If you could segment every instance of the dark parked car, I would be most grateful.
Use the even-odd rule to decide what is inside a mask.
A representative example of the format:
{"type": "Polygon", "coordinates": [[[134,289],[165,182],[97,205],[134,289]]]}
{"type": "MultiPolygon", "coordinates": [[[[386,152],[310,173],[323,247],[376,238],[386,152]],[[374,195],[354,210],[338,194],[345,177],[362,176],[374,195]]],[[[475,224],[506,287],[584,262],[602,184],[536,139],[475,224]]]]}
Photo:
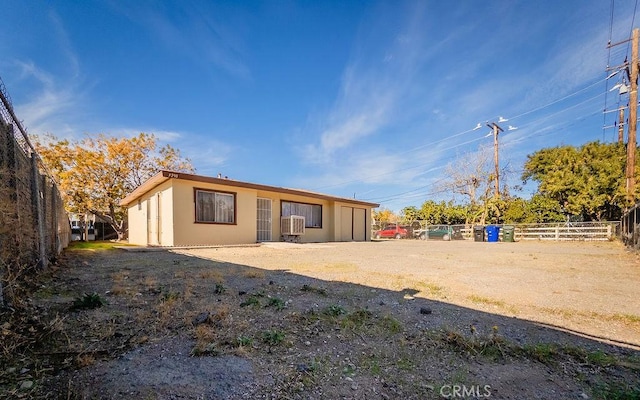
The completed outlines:
{"type": "Polygon", "coordinates": [[[426,231],[421,232],[418,237],[423,240],[427,239],[439,239],[447,241],[453,239],[463,239],[462,234],[460,228],[448,225],[429,225],[426,231]]]}
{"type": "Polygon", "coordinates": [[[382,229],[375,232],[373,237],[377,239],[382,238],[393,238],[398,239],[405,238],[409,236],[409,228],[401,225],[392,224],[388,225],[382,229]]]}

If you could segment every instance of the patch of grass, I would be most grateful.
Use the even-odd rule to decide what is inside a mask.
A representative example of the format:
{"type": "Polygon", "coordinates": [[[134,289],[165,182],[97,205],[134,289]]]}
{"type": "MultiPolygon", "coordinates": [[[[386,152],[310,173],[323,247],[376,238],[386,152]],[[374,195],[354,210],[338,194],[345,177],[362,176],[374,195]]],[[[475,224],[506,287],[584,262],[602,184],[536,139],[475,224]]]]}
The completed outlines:
{"type": "Polygon", "coordinates": [[[630,325],[640,324],[640,316],[629,314],[603,314],[595,312],[584,312],[576,310],[544,307],[540,309],[547,313],[561,316],[566,319],[573,319],[577,317],[592,319],[597,319],[607,321],[612,321],[630,325]]]}
{"type": "Polygon", "coordinates": [[[84,250],[95,251],[114,250],[116,246],[129,246],[136,247],[133,245],[129,245],[128,243],[107,241],[72,241],[67,248],[69,250],[84,250]]]}
{"type": "Polygon", "coordinates": [[[351,272],[355,272],[358,270],[358,266],[356,264],[344,262],[337,262],[339,263],[334,263],[322,265],[319,268],[324,271],[331,272],[346,273],[351,272]]]}
{"type": "Polygon", "coordinates": [[[504,301],[498,300],[493,299],[477,295],[471,295],[467,297],[470,301],[471,301],[476,304],[482,304],[491,305],[504,308],[505,306],[506,308],[506,304],[504,301]]]}
{"type": "Polygon", "coordinates": [[[403,326],[401,322],[394,318],[388,315],[386,315],[379,320],[379,324],[387,333],[392,334],[397,334],[403,330],[403,326]]]}
{"type": "Polygon", "coordinates": [[[214,290],[214,294],[224,294],[226,291],[226,289],[222,283],[219,282],[215,284],[214,290]]]}
{"type": "Polygon", "coordinates": [[[255,306],[260,306],[260,301],[258,298],[258,296],[252,295],[251,295],[244,301],[240,303],[240,307],[255,306]]]}
{"type": "Polygon", "coordinates": [[[471,295],[466,298],[476,304],[480,304],[489,305],[503,309],[514,315],[518,314],[518,309],[512,305],[508,305],[506,302],[477,295],[471,295]]]}
{"type": "Polygon", "coordinates": [[[640,316],[629,314],[614,314],[611,318],[612,320],[617,321],[618,321],[629,324],[640,323],[640,316]]]}
{"type": "Polygon", "coordinates": [[[285,301],[279,298],[275,297],[271,297],[268,301],[266,306],[264,307],[273,307],[278,311],[280,311],[284,309],[286,305],[285,301]]]}
{"type": "Polygon", "coordinates": [[[417,286],[420,291],[424,292],[428,295],[437,296],[442,296],[444,293],[445,288],[434,283],[421,281],[417,283],[417,286]]]}
{"type": "Polygon", "coordinates": [[[283,341],[285,337],[285,333],[279,330],[275,329],[271,330],[264,331],[262,337],[263,342],[271,346],[275,346],[279,344],[283,341]]]}
{"type": "Polygon", "coordinates": [[[220,354],[220,352],[215,343],[211,343],[201,344],[197,343],[191,351],[191,356],[216,356],[220,354]]]}
{"type": "Polygon", "coordinates": [[[525,355],[543,363],[548,364],[552,362],[555,357],[559,354],[557,346],[553,344],[545,343],[538,344],[532,345],[527,345],[523,346],[522,350],[525,355]]]}
{"type": "Polygon", "coordinates": [[[602,384],[597,386],[594,390],[594,398],[605,400],[636,400],[640,399],[640,387],[636,384],[635,386],[629,383],[617,383],[613,384],[602,384]]]}
{"type": "Polygon", "coordinates": [[[512,349],[507,342],[496,334],[496,329],[491,336],[479,337],[475,336],[467,337],[460,333],[452,330],[445,330],[441,335],[441,340],[453,349],[463,353],[483,356],[495,361],[505,357],[507,353],[511,353],[512,349]]]}
{"type": "Polygon", "coordinates": [[[322,288],[318,288],[305,284],[304,284],[302,288],[299,290],[306,292],[310,292],[318,294],[324,297],[328,296],[326,289],[322,288]]]}
{"type": "Polygon", "coordinates": [[[223,281],[223,276],[221,272],[215,269],[207,269],[199,274],[200,279],[209,279],[221,282],[223,281]]]}
{"type": "Polygon", "coordinates": [[[406,357],[401,357],[396,361],[396,365],[400,370],[407,371],[412,371],[415,369],[415,365],[411,359],[406,357]]]}
{"type": "Polygon", "coordinates": [[[342,328],[357,330],[362,329],[365,325],[370,320],[373,315],[370,311],[363,309],[359,309],[347,315],[341,322],[342,328]]]}
{"type": "Polygon", "coordinates": [[[591,364],[603,367],[606,367],[617,364],[617,358],[600,350],[588,353],[586,357],[587,361],[591,364]]]}
{"type": "Polygon", "coordinates": [[[237,347],[248,347],[252,345],[253,344],[253,340],[251,337],[243,336],[238,336],[235,341],[236,348],[237,347]]]}
{"type": "Polygon", "coordinates": [[[351,376],[353,376],[355,373],[357,368],[353,364],[349,364],[345,366],[344,366],[342,371],[344,375],[351,376]]]}
{"type": "Polygon", "coordinates": [[[208,355],[215,356],[221,353],[220,352],[216,344],[216,341],[218,337],[215,328],[209,325],[204,324],[198,325],[195,329],[195,335],[196,343],[193,348],[191,352],[191,356],[203,356],[208,355]]]}
{"type": "Polygon", "coordinates": [[[558,351],[558,353],[572,357],[582,363],[585,363],[597,367],[607,367],[620,364],[618,358],[601,350],[589,352],[582,348],[573,346],[563,346],[558,351]]]}
{"type": "Polygon", "coordinates": [[[174,302],[180,298],[181,294],[180,292],[174,291],[167,291],[162,294],[162,296],[161,301],[164,302],[168,303],[170,302],[174,302]]]}
{"type": "Polygon", "coordinates": [[[334,317],[337,317],[346,313],[345,309],[343,307],[333,304],[335,305],[330,305],[324,308],[323,313],[323,314],[334,317]]]}
{"type": "Polygon", "coordinates": [[[33,293],[34,297],[40,299],[50,299],[53,297],[58,295],[66,297],[72,297],[74,293],[72,290],[60,288],[55,288],[52,286],[43,286],[37,291],[33,293]]]}
{"type": "Polygon", "coordinates": [[[81,297],[75,299],[71,307],[72,310],[80,310],[93,309],[101,307],[108,303],[100,295],[95,292],[91,294],[85,294],[81,297]]]}
{"type": "Polygon", "coordinates": [[[243,276],[247,278],[262,279],[266,276],[264,271],[257,269],[251,269],[244,271],[243,276]]]}
{"type": "Polygon", "coordinates": [[[376,376],[378,376],[381,374],[382,370],[380,363],[379,357],[374,354],[371,354],[371,355],[363,359],[361,363],[362,364],[362,368],[368,370],[372,374],[376,376]]]}

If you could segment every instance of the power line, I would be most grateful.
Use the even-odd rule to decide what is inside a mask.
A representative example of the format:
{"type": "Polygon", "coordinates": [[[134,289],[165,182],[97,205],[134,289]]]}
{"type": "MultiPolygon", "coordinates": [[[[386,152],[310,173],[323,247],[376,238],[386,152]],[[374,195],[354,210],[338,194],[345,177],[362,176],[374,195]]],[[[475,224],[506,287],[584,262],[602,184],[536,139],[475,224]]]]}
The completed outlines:
{"type": "MultiPolygon", "coordinates": [[[[611,54],[611,49],[612,49],[611,45],[613,29],[613,25],[614,7],[615,0],[611,0],[610,13],[609,33],[609,37],[607,47],[608,52],[607,57],[607,64],[606,66],[607,70],[610,66],[611,54]]],[[[607,108],[607,103],[608,85],[608,81],[606,78],[605,83],[605,89],[604,110],[608,109],[607,108]]],[[[603,113],[603,142],[604,140],[605,129],[606,123],[606,115],[607,114],[603,113]]]]}
{"type": "MultiPolygon", "coordinates": [[[[431,164],[431,162],[427,164],[423,163],[404,168],[396,169],[382,173],[377,173],[360,178],[315,188],[315,190],[323,190],[329,188],[336,187],[358,182],[364,182],[372,179],[426,166],[431,164]]],[[[602,79],[587,86],[551,102],[509,118],[515,119],[549,107],[584,92],[607,79],[602,79]]],[[[475,129],[470,129],[418,146],[396,153],[398,155],[404,155],[445,142],[450,141],[455,138],[475,131],[475,129]]],[[[594,97],[556,112],[533,121],[534,122],[544,120],[580,105],[602,95],[602,93],[594,97]]],[[[440,149],[440,152],[452,149],[484,139],[484,135],[483,136],[440,149]]],[[[526,124],[531,126],[531,123],[526,124]]]]}

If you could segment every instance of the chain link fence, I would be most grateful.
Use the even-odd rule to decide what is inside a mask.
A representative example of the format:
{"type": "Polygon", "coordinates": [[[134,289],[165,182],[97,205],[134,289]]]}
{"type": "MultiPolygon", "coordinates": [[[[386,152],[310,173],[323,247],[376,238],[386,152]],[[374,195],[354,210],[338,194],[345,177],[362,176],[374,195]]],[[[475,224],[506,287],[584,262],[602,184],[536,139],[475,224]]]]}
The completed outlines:
{"type": "Polygon", "coordinates": [[[640,213],[639,204],[636,204],[635,206],[625,212],[622,217],[622,233],[621,235],[625,245],[636,250],[640,249],[640,213]]]}
{"type": "MultiPolygon", "coordinates": [[[[503,240],[504,228],[509,227],[513,233],[512,240],[569,241],[608,241],[620,238],[629,238],[629,242],[633,242],[636,248],[640,247],[640,210],[636,210],[630,218],[636,223],[629,223],[630,226],[635,226],[635,233],[624,233],[625,226],[618,221],[588,222],[545,223],[529,224],[507,224],[487,225],[499,227],[497,231],[499,240],[503,240]]],[[[484,233],[485,225],[461,224],[457,225],[439,224],[429,224],[424,221],[413,221],[409,223],[399,223],[395,222],[373,224],[371,237],[375,239],[385,238],[463,240],[477,240],[475,229],[480,228],[480,241],[487,240],[484,233]]]]}
{"type": "Polygon", "coordinates": [[[15,288],[18,282],[37,270],[46,268],[50,260],[54,258],[68,245],[71,235],[69,220],[56,184],[46,169],[30,141],[28,135],[13,111],[12,103],[0,78],[0,273],[0,305],[15,301],[15,288]]]}

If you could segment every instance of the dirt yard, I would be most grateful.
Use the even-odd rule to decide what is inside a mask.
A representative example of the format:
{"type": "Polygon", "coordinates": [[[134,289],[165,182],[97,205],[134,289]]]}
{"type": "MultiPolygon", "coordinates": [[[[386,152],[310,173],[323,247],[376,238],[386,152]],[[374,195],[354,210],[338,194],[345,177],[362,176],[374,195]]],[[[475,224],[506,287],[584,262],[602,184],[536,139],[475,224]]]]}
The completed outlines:
{"type": "Polygon", "coordinates": [[[401,293],[471,308],[480,311],[544,323],[579,332],[585,335],[640,347],[640,262],[638,256],[628,252],[618,243],[521,242],[515,243],[481,243],[466,241],[437,241],[423,242],[408,240],[384,240],[379,242],[300,245],[274,243],[261,248],[239,249],[234,248],[189,250],[179,253],[269,270],[281,270],[326,281],[345,282],[401,293]]]}
{"type": "MultiPolygon", "coordinates": [[[[2,365],[0,393],[9,398],[290,399],[494,398],[499,399],[640,399],[640,261],[618,243],[493,243],[392,240],[366,243],[289,244],[164,251],[72,250],[39,285],[30,305],[38,314],[34,323],[39,340],[2,365]]],[[[15,338],[11,320],[2,321],[4,338],[15,338]]]]}

